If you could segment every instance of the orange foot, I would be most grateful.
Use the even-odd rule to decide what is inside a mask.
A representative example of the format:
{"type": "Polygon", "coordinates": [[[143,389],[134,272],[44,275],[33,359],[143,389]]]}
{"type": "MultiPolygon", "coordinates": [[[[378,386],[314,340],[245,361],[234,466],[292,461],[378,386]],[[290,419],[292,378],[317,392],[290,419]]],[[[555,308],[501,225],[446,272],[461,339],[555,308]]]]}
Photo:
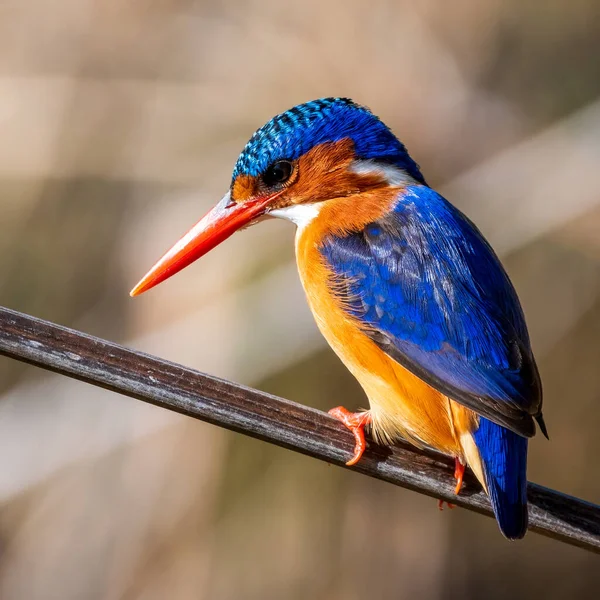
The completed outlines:
{"type": "Polygon", "coordinates": [[[364,432],[364,427],[372,422],[370,411],[359,413],[352,413],[343,407],[339,406],[328,411],[330,415],[339,420],[353,433],[356,440],[353,457],[345,464],[351,466],[357,463],[360,459],[366,447],[364,432]]]}
{"type": "MultiPolygon", "coordinates": [[[[455,469],[454,476],[457,482],[455,489],[455,494],[458,495],[462,487],[463,482],[463,478],[465,470],[465,465],[457,458],[455,458],[455,469]]],[[[443,510],[444,502],[443,500],[438,500],[438,506],[439,510],[443,510]]],[[[456,506],[450,503],[446,503],[451,510],[456,506]]]]}
{"type": "Polygon", "coordinates": [[[457,458],[455,458],[455,469],[454,476],[457,482],[455,489],[455,494],[458,495],[462,487],[463,483],[463,478],[465,470],[465,465],[457,458]]]}

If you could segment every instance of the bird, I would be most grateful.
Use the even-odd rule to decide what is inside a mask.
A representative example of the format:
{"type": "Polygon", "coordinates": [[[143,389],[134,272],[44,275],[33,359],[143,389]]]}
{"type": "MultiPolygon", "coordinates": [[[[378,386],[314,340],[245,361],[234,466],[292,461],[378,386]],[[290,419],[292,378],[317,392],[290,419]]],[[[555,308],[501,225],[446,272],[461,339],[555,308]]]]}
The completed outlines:
{"type": "Polygon", "coordinates": [[[466,465],[470,468],[489,498],[501,533],[510,540],[522,539],[528,528],[527,489],[527,444],[538,428],[548,437],[542,413],[542,386],[520,300],[501,262],[480,231],[462,212],[428,185],[420,169],[396,135],[369,109],[348,98],[330,97],[302,103],[274,117],[253,134],[236,161],[229,190],[219,203],[168,251],[130,292],[135,297],[182,270],[239,230],[274,217],[296,224],[295,249],[298,271],[310,309],[324,338],[363,388],[370,409],[353,413],[341,406],[328,411],[354,434],[356,448],[347,465],[357,464],[366,448],[365,427],[376,443],[392,445],[402,438],[418,447],[433,448],[455,459],[456,494],[460,494],[466,465]]]}

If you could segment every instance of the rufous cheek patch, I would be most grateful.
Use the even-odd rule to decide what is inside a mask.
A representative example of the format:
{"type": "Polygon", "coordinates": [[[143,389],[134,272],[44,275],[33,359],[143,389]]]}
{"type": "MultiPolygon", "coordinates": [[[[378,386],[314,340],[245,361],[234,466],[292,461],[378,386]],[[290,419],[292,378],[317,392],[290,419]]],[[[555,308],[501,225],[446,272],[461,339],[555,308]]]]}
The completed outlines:
{"type": "Polygon", "coordinates": [[[301,157],[298,161],[298,180],[286,195],[290,203],[299,203],[326,200],[360,194],[379,186],[383,183],[381,176],[377,175],[365,175],[354,172],[350,168],[356,157],[353,141],[349,138],[345,138],[336,142],[327,142],[314,147],[301,157]]]}

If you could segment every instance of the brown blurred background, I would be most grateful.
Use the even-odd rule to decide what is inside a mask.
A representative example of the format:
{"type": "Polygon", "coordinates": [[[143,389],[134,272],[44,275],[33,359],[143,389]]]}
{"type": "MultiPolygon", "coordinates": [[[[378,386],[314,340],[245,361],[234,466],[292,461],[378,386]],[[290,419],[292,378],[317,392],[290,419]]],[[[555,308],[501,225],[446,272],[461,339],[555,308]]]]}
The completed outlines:
{"type": "MultiPolygon", "coordinates": [[[[595,0],[521,2],[516,0],[277,2],[165,0],[0,0],[0,303],[321,408],[365,405],[361,391],[317,333],[295,274],[291,226],[275,221],[241,234],[168,283],[134,302],[127,292],[155,259],[225,193],[235,159],[251,132],[277,112],[318,96],[345,95],[371,107],[404,141],[430,181],[479,225],[503,258],[522,298],[545,386],[545,412],[552,442],[537,437],[531,445],[530,479],[595,502],[600,501],[600,366],[600,4],[595,0]]],[[[76,599],[308,599],[599,598],[600,566],[597,556],[530,534],[519,544],[504,541],[492,520],[461,510],[438,512],[433,500],[93,388],[0,359],[0,599],[76,599]]]]}

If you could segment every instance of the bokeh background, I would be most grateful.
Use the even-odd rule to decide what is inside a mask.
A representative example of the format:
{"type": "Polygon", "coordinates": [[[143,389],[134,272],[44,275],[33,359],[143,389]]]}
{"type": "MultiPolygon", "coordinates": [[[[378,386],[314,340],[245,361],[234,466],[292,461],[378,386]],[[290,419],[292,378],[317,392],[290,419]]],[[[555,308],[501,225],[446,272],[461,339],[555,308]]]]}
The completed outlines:
{"type": "MultiPolygon", "coordinates": [[[[361,391],[320,337],[308,311],[295,271],[291,225],[274,221],[240,234],[180,275],[139,300],[130,299],[127,292],[158,256],[225,193],[234,161],[249,135],[272,115],[311,98],[346,95],[371,107],[404,141],[430,181],[478,224],[502,257],[523,301],[545,387],[545,412],[552,442],[537,437],[531,445],[530,479],[595,502],[600,501],[600,8],[597,0],[523,2],[519,0],[334,1],[98,0],[0,0],[0,303],[316,407],[365,405],[361,391]]],[[[309,599],[598,598],[600,570],[597,556],[532,534],[517,544],[502,539],[493,520],[462,510],[438,512],[434,500],[128,399],[3,359],[0,366],[0,599],[75,599],[309,599]]]]}

